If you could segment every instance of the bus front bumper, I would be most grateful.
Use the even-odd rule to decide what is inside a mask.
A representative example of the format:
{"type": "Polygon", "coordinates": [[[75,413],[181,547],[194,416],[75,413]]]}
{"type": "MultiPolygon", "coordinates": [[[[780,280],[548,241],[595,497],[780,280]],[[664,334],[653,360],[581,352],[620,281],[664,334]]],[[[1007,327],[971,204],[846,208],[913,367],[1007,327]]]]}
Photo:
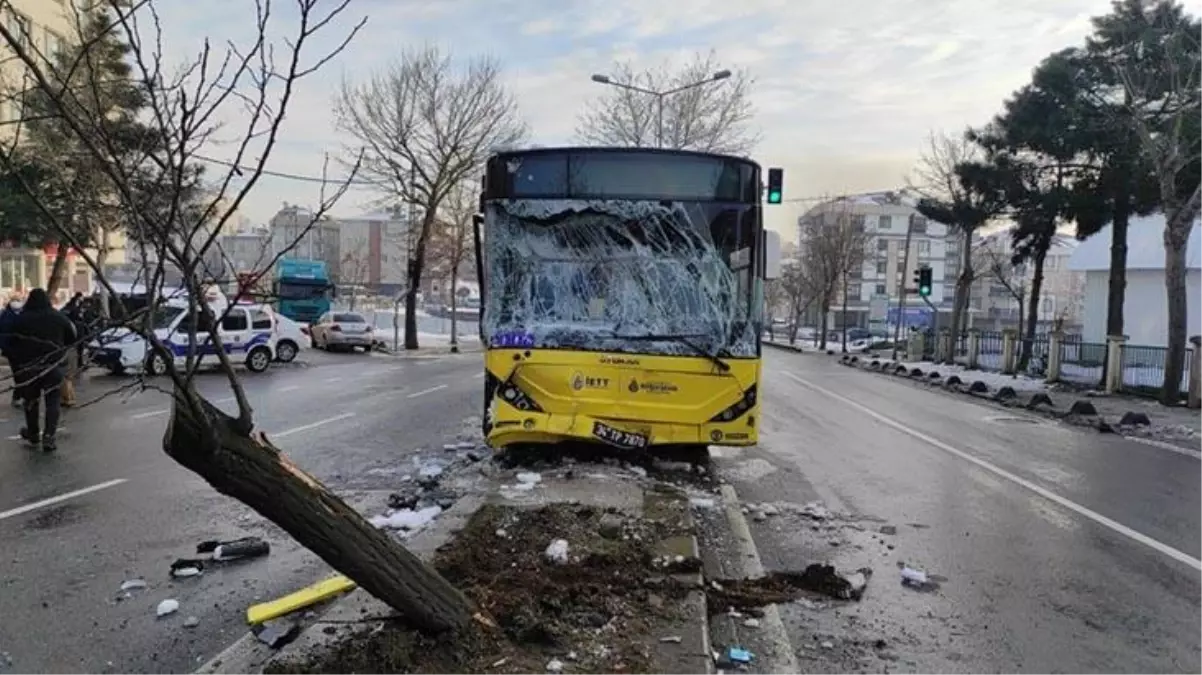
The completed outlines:
{"type": "Polygon", "coordinates": [[[500,403],[493,412],[493,425],[487,437],[488,444],[498,448],[516,444],[536,444],[570,442],[586,442],[599,443],[634,452],[656,447],[715,444],[733,446],[747,446],[756,444],[758,440],[754,419],[758,414],[758,406],[746,416],[728,423],[683,424],[679,423],[618,420],[581,414],[553,414],[517,410],[500,403]]]}

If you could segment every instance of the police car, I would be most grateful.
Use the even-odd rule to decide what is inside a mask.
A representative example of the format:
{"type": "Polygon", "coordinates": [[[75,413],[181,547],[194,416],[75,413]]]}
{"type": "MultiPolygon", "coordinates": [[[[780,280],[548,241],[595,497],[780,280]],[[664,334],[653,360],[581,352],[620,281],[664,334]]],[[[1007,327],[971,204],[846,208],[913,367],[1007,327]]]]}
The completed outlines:
{"type": "MultiPolygon", "coordinates": [[[[230,308],[223,295],[210,293],[205,297],[219,323],[217,333],[232,362],[244,364],[249,371],[259,373],[267,370],[276,357],[277,337],[273,312],[265,305],[239,303],[230,308]]],[[[192,346],[190,337],[192,330],[186,298],[171,297],[155,308],[151,326],[155,335],[173,355],[177,367],[185,366],[190,352],[197,356],[204,356],[201,364],[215,366],[219,364],[205,316],[198,316],[202,325],[196,327],[196,347],[192,346]]],[[[148,342],[138,334],[126,328],[114,328],[103,333],[89,345],[92,362],[115,373],[140,372],[156,376],[166,374],[169,365],[162,355],[154,352],[148,342]]]]}

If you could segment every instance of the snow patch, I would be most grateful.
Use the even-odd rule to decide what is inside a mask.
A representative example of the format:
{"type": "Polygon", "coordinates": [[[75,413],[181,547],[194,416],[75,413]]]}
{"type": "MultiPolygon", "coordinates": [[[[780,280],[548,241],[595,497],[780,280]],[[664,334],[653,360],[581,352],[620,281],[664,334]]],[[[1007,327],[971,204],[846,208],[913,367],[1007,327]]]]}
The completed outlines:
{"type": "Polygon", "coordinates": [[[373,517],[370,521],[372,525],[378,528],[382,528],[412,532],[424,528],[442,513],[442,507],[434,505],[419,510],[405,509],[397,510],[385,515],[373,517]]]}

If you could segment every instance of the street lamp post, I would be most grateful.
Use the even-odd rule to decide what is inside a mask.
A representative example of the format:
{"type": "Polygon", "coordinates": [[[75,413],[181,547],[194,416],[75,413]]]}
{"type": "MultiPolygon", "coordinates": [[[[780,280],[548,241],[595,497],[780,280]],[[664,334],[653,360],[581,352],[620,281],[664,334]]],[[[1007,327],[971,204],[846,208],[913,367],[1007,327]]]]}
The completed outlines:
{"type": "Polygon", "coordinates": [[[646,94],[655,97],[657,106],[656,141],[656,148],[663,148],[663,119],[664,101],[666,97],[710,83],[720,81],[728,78],[732,75],[731,71],[726,69],[716,72],[708,78],[668,90],[662,91],[653,90],[626,83],[614,81],[609,76],[601,74],[595,74],[591,76],[592,81],[599,83],[646,94]]]}

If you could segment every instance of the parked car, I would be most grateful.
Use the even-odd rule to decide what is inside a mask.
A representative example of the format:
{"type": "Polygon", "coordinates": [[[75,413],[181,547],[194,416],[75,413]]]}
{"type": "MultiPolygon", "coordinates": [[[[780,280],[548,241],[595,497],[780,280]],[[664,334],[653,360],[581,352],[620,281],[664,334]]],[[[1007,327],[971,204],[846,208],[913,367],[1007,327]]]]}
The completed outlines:
{"type": "Polygon", "coordinates": [[[314,348],[330,351],[338,349],[347,349],[362,348],[366,353],[371,351],[375,340],[373,327],[362,314],[338,311],[325,313],[310,326],[310,334],[314,348]]]}
{"type": "Polygon", "coordinates": [[[301,350],[309,348],[311,344],[310,331],[309,327],[275,312],[276,329],[276,360],[284,363],[288,363],[294,360],[301,350]]]}

